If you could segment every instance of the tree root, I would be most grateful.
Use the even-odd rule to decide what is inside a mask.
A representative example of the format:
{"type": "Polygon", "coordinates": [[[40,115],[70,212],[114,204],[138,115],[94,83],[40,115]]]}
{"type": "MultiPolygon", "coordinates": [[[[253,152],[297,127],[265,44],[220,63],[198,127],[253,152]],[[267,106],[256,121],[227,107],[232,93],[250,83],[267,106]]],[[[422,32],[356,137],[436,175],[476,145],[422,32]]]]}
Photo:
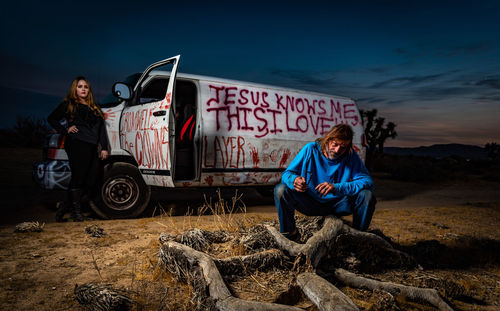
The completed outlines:
{"type": "Polygon", "coordinates": [[[395,295],[402,295],[411,299],[426,301],[440,310],[447,311],[453,310],[439,295],[435,289],[425,288],[420,288],[411,286],[407,286],[390,282],[379,281],[362,277],[340,268],[335,270],[335,277],[347,285],[358,288],[364,288],[372,290],[383,290],[395,295]]]}
{"type": "MultiPolygon", "coordinates": [[[[390,243],[384,239],[372,233],[359,231],[345,224],[339,219],[332,216],[327,216],[321,229],[317,232],[304,244],[299,244],[286,239],[275,227],[269,226],[265,226],[280,247],[291,255],[297,256],[295,263],[302,265],[310,263],[314,269],[319,265],[320,260],[324,258],[326,254],[330,252],[330,248],[335,246],[333,241],[337,241],[336,237],[340,234],[351,236],[355,238],[362,238],[365,242],[385,251],[397,258],[396,261],[402,262],[409,261],[410,256],[404,252],[394,249],[390,243]]],[[[362,279],[366,281],[363,282],[370,285],[369,289],[383,289],[388,291],[392,294],[398,294],[403,295],[411,299],[420,299],[428,302],[442,310],[453,310],[441,298],[436,290],[432,289],[424,289],[389,283],[385,283],[360,277],[355,274],[342,269],[336,269],[335,274],[336,278],[348,284],[356,284],[362,279]]],[[[303,270],[308,271],[309,267],[303,269],[297,268],[297,271],[303,270]]],[[[322,297],[326,302],[328,297],[322,297]]],[[[310,294],[306,294],[312,300],[310,294]]],[[[320,288],[319,284],[315,287],[320,288]]],[[[321,299],[316,297],[313,299],[321,299]]]]}
{"type": "MultiPolygon", "coordinates": [[[[299,311],[300,309],[295,307],[270,303],[247,301],[232,296],[215,264],[214,260],[207,254],[195,250],[188,246],[180,244],[172,241],[165,243],[160,250],[160,259],[161,263],[167,266],[167,269],[172,272],[168,267],[174,265],[177,260],[182,263],[188,265],[187,268],[192,269],[198,266],[202,269],[203,276],[208,288],[210,298],[214,300],[217,310],[250,310],[273,311],[282,310],[299,311]]],[[[173,271],[180,271],[182,268],[173,271]]]]}
{"type": "Polygon", "coordinates": [[[326,216],[322,227],[317,231],[303,244],[287,240],[273,225],[263,225],[256,229],[257,234],[250,233],[248,238],[242,237],[238,242],[261,247],[270,245],[279,247],[282,251],[275,249],[270,249],[244,256],[237,256],[218,260],[199,250],[208,250],[214,241],[228,239],[223,233],[213,236],[208,232],[195,229],[174,239],[190,246],[161,238],[163,245],[160,250],[160,261],[177,279],[197,284],[195,292],[198,296],[196,305],[201,309],[234,310],[302,310],[295,307],[280,304],[249,301],[234,297],[224,282],[221,272],[227,279],[239,275],[247,275],[254,272],[284,267],[292,261],[285,254],[295,258],[294,269],[297,273],[297,284],[308,298],[321,310],[360,310],[351,300],[331,283],[314,273],[317,268],[323,269],[326,264],[336,279],[352,287],[366,288],[374,291],[382,290],[394,295],[402,295],[409,298],[427,302],[441,310],[453,310],[434,289],[420,288],[378,281],[362,277],[340,268],[334,257],[336,256],[347,262],[346,253],[353,257],[352,262],[361,261],[354,257],[356,249],[362,249],[358,254],[361,259],[369,262],[375,254],[382,259],[375,259],[375,266],[380,261],[387,261],[395,267],[414,264],[415,262],[411,256],[394,248],[391,243],[376,234],[355,230],[336,217],[326,216]],[[266,241],[260,241],[264,235],[266,241]]]}
{"type": "Polygon", "coordinates": [[[332,216],[327,216],[321,229],[314,234],[305,244],[300,244],[287,239],[273,226],[267,225],[265,227],[274,239],[279,247],[287,252],[293,257],[301,255],[310,260],[314,267],[318,265],[320,259],[326,254],[326,252],[329,248],[329,246],[343,227],[343,222],[339,219],[332,216]]]}
{"type": "Polygon", "coordinates": [[[297,276],[297,283],[308,298],[317,306],[320,311],[333,310],[341,310],[346,311],[353,310],[359,310],[359,308],[352,302],[353,301],[332,284],[316,274],[305,272],[297,276]]]}
{"type": "Polygon", "coordinates": [[[214,261],[221,274],[226,275],[247,275],[256,271],[265,271],[270,269],[282,267],[286,256],[279,249],[272,249],[261,252],[244,256],[237,256],[221,259],[214,259],[214,261]]]}

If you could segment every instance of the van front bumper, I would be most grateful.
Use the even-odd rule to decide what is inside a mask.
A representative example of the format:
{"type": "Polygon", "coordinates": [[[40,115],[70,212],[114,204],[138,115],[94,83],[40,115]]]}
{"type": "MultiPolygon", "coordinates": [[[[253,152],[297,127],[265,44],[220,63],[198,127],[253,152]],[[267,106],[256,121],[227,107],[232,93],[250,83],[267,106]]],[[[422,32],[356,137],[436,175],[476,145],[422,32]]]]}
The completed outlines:
{"type": "Polygon", "coordinates": [[[37,162],[33,164],[32,176],[34,181],[42,188],[48,190],[54,190],[58,189],[65,190],[68,188],[71,176],[71,173],[69,165],[69,161],[61,160],[46,160],[48,161],[37,162]]]}

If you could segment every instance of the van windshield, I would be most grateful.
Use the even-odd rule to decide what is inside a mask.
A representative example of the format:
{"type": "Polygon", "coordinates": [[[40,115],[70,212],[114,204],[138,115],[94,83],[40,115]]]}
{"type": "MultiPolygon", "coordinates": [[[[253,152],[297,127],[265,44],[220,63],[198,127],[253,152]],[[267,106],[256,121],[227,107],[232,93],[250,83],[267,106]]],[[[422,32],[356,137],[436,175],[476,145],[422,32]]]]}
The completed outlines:
{"type": "MultiPolygon", "coordinates": [[[[120,100],[111,93],[110,93],[102,99],[98,104],[101,108],[107,108],[115,106],[119,104],[120,100]]],[[[142,74],[143,73],[136,73],[126,77],[123,82],[124,83],[130,86],[131,90],[133,88],[142,74]]]]}

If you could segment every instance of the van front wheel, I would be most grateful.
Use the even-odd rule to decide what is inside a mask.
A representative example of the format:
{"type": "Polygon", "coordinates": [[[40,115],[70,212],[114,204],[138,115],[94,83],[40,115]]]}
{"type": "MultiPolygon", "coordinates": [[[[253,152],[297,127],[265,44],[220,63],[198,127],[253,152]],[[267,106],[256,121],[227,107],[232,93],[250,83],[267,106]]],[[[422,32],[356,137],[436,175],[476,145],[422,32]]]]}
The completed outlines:
{"type": "Polygon", "coordinates": [[[99,194],[96,202],[98,206],[93,206],[94,211],[103,218],[107,219],[130,218],[139,216],[146,208],[149,202],[151,193],[150,187],[146,185],[137,167],[131,164],[122,162],[109,164],[105,169],[103,178],[99,188],[99,194]]]}

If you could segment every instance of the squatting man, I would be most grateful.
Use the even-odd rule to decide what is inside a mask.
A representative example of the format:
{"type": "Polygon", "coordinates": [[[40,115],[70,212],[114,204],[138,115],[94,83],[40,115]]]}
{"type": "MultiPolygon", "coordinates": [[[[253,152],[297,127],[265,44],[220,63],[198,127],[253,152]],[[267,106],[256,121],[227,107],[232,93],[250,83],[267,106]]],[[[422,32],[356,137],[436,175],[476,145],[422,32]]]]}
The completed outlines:
{"type": "Polygon", "coordinates": [[[282,175],[281,183],[274,188],[274,197],[280,224],[280,232],[293,241],[298,239],[298,233],[295,222],[294,214],[296,210],[307,216],[323,216],[330,215],[341,216],[353,214],[353,221],[352,226],[357,229],[365,231],[369,226],[375,207],[376,200],[373,194],[373,182],[368,171],[352,145],[353,131],[349,125],[343,124],[337,124],[325,136],[307,144],[303,147],[282,175]]]}

